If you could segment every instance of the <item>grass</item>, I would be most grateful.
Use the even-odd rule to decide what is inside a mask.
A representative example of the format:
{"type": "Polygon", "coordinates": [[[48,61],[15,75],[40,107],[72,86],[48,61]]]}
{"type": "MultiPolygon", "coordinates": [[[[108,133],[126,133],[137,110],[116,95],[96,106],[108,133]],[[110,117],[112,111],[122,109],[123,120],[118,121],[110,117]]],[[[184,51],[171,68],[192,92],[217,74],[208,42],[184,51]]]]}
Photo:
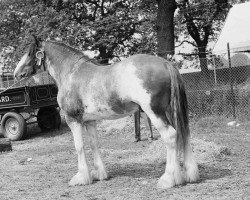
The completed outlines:
{"type": "MultiPolygon", "coordinates": [[[[69,187],[67,183],[70,179],[77,171],[77,155],[76,155],[71,134],[67,126],[64,124],[61,130],[43,133],[35,126],[29,129],[31,136],[28,140],[13,142],[13,151],[0,154],[1,163],[0,168],[1,179],[0,186],[0,200],[21,199],[78,199],[88,200],[139,199],[241,199],[246,194],[249,181],[249,174],[247,165],[249,153],[249,136],[250,122],[241,123],[239,127],[229,127],[226,125],[229,119],[210,117],[196,121],[191,121],[192,142],[199,165],[201,176],[201,182],[177,187],[162,191],[156,188],[157,181],[164,171],[165,167],[165,153],[162,153],[165,147],[161,140],[156,140],[151,143],[146,140],[146,132],[148,131],[142,123],[142,137],[143,141],[138,143],[133,143],[134,138],[132,118],[123,119],[116,121],[103,121],[98,127],[100,139],[100,149],[108,171],[111,177],[109,180],[100,182],[85,186],[69,187]]],[[[91,162],[91,152],[86,142],[87,159],[91,162]]],[[[154,128],[154,135],[157,139],[159,135],[154,128]]]]}

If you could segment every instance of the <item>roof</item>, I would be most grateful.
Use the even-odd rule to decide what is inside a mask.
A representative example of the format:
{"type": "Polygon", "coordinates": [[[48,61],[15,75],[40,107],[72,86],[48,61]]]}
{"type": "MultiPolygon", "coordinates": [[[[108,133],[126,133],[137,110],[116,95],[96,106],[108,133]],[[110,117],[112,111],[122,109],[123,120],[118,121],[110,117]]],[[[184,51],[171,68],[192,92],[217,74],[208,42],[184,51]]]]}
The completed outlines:
{"type": "Polygon", "coordinates": [[[245,51],[250,50],[250,2],[246,2],[246,3],[237,4],[232,7],[229,12],[227,17],[223,28],[215,45],[213,49],[213,53],[216,54],[222,54],[227,52],[227,43],[229,43],[230,49],[230,50],[235,51],[245,51]]]}

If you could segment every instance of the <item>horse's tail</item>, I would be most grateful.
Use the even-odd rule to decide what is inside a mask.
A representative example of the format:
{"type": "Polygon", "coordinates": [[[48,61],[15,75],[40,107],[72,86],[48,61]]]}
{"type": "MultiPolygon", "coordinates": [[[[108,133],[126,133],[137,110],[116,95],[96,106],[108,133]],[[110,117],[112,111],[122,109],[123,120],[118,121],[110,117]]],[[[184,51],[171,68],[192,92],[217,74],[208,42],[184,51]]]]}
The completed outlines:
{"type": "Polygon", "coordinates": [[[165,63],[167,64],[171,79],[171,95],[169,115],[170,117],[170,122],[177,132],[177,139],[176,143],[179,150],[183,150],[184,149],[188,139],[190,135],[189,125],[188,112],[188,105],[186,93],[183,80],[177,68],[172,65],[173,64],[165,63]]]}

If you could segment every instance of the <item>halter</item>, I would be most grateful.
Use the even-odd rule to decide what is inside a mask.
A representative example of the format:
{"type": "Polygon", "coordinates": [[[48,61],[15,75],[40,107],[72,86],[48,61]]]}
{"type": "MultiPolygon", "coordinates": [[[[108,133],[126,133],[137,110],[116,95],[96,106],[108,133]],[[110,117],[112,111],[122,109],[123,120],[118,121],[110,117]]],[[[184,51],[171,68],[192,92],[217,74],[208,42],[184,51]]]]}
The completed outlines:
{"type": "Polygon", "coordinates": [[[37,51],[35,57],[36,55],[37,62],[36,66],[40,67],[43,71],[46,71],[45,64],[45,58],[44,60],[45,56],[44,51],[40,50],[41,51],[37,51]]]}

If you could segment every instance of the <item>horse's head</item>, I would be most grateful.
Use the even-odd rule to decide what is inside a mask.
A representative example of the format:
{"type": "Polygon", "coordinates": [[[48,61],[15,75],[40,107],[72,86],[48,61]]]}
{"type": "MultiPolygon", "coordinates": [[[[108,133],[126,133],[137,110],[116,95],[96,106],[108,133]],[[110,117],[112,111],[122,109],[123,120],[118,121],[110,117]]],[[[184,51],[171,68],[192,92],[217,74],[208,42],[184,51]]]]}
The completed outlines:
{"type": "Polygon", "coordinates": [[[44,54],[42,48],[41,41],[40,41],[34,36],[32,36],[32,41],[27,51],[23,56],[17,65],[14,72],[14,77],[19,80],[20,79],[26,77],[28,77],[34,74],[35,74],[44,67],[44,54]]]}

